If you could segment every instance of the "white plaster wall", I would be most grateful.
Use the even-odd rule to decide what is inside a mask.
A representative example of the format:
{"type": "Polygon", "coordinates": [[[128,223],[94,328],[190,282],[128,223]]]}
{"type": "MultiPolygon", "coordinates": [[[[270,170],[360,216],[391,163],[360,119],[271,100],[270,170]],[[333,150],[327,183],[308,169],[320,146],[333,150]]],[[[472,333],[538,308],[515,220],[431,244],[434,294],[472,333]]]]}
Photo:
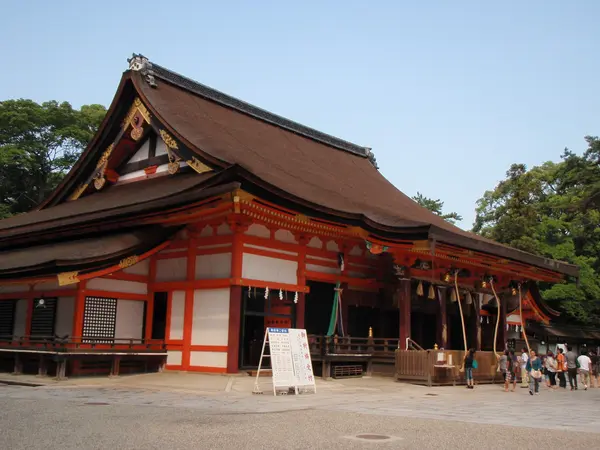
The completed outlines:
{"type": "Polygon", "coordinates": [[[105,278],[95,278],[88,281],[86,288],[93,290],[100,290],[114,292],[119,292],[137,294],[147,294],[147,284],[145,283],[128,281],[105,278]]]}
{"type": "Polygon", "coordinates": [[[168,351],[167,354],[167,365],[181,366],[182,362],[182,352],[180,351],[168,351]]]}
{"type": "Polygon", "coordinates": [[[227,367],[227,352],[214,352],[192,351],[190,354],[190,366],[212,367],[225,368],[227,367]]]}
{"type": "Polygon", "coordinates": [[[167,150],[166,145],[163,140],[158,138],[157,140],[155,152],[155,156],[160,156],[166,154],[167,154],[167,150]]]}
{"type": "Polygon", "coordinates": [[[27,285],[0,285],[0,293],[10,293],[14,292],[16,293],[29,291],[29,286],[27,285]]]}
{"type": "Polygon", "coordinates": [[[217,229],[217,235],[228,235],[232,234],[231,228],[230,227],[228,223],[222,223],[217,229]]]}
{"type": "Polygon", "coordinates": [[[512,314],[508,316],[507,317],[507,322],[509,322],[520,323],[521,321],[520,315],[518,314],[512,314]]]}
{"type": "Polygon", "coordinates": [[[144,301],[139,301],[123,300],[119,299],[117,302],[117,308],[115,330],[115,338],[120,339],[142,339],[144,313],[144,301]]]}
{"type": "Polygon", "coordinates": [[[132,266],[128,267],[123,270],[123,272],[132,274],[141,275],[148,275],[149,271],[149,265],[150,261],[148,258],[132,266]]]}
{"type": "Polygon", "coordinates": [[[213,235],[213,230],[211,226],[210,225],[206,225],[201,231],[200,235],[198,236],[203,237],[208,237],[213,235]]]}
{"type": "Polygon", "coordinates": [[[60,297],[58,298],[55,322],[55,334],[59,336],[63,336],[67,335],[72,336],[73,323],[74,319],[75,299],[74,297],[60,297]]]}
{"type": "Polygon", "coordinates": [[[322,242],[318,237],[314,237],[309,241],[308,246],[308,247],[315,248],[319,249],[322,248],[322,242]]]}
{"type": "Polygon", "coordinates": [[[139,149],[128,161],[128,163],[131,163],[143,160],[148,159],[149,155],[149,139],[147,139],[142,145],[139,149]]]}
{"type": "Polygon", "coordinates": [[[229,305],[230,289],[219,289],[195,290],[194,295],[193,323],[192,328],[192,337],[191,341],[192,345],[208,345],[223,346],[228,344],[229,312],[229,305]]]}
{"type": "Polygon", "coordinates": [[[298,264],[297,262],[251,254],[244,253],[242,265],[242,278],[292,284],[297,284],[297,274],[298,264]]]}
{"type": "Polygon", "coordinates": [[[169,340],[176,340],[183,339],[184,316],[185,304],[185,291],[172,291],[171,308],[170,323],[169,340]]]}
{"type": "Polygon", "coordinates": [[[207,279],[229,278],[231,274],[231,259],[232,261],[231,253],[222,253],[224,254],[199,255],[196,257],[195,280],[207,279]]]}
{"type": "Polygon", "coordinates": [[[282,242],[291,243],[297,243],[297,242],[293,234],[288,230],[282,229],[280,229],[275,232],[274,237],[277,240],[282,242]]]}
{"type": "Polygon", "coordinates": [[[250,244],[244,244],[244,248],[254,248],[258,249],[265,250],[272,252],[290,255],[294,256],[298,254],[297,252],[290,251],[273,248],[269,247],[261,246],[250,244]]]}
{"type": "Polygon", "coordinates": [[[362,256],[363,252],[363,251],[359,245],[355,245],[349,253],[349,255],[356,256],[362,256]]]}
{"type": "Polygon", "coordinates": [[[261,237],[266,238],[270,238],[270,230],[265,226],[261,224],[253,224],[248,227],[248,228],[245,234],[253,236],[261,237]]]}
{"type": "Polygon", "coordinates": [[[16,302],[14,321],[13,335],[17,336],[21,336],[25,335],[28,300],[21,299],[16,302]]]}
{"type": "Polygon", "coordinates": [[[326,248],[328,251],[332,251],[339,252],[339,248],[338,244],[334,241],[330,241],[326,243],[326,248]]]}
{"type": "Polygon", "coordinates": [[[186,280],[187,274],[186,270],[187,268],[187,258],[183,257],[181,258],[163,259],[157,260],[156,275],[156,281],[162,282],[165,281],[182,281],[186,280]]]}

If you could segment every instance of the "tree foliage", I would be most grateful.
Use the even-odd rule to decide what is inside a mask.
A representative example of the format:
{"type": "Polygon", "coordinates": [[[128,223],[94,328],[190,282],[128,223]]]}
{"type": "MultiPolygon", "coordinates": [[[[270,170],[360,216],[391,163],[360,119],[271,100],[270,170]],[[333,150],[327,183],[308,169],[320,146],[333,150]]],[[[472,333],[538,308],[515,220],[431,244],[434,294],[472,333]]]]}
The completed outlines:
{"type": "Polygon", "coordinates": [[[528,252],[578,265],[580,269],[580,287],[573,283],[543,286],[542,296],[555,307],[565,312],[568,317],[583,323],[600,324],[600,139],[593,137],[585,137],[589,148],[580,156],[566,149],[559,163],[548,162],[529,170],[522,164],[513,164],[506,174],[506,179],[499,183],[494,190],[487,191],[477,204],[477,213],[473,231],[484,236],[528,252]]]}
{"type": "Polygon", "coordinates": [[[440,216],[445,220],[453,224],[457,222],[462,220],[462,216],[455,212],[447,213],[443,213],[443,208],[444,202],[439,199],[435,200],[424,196],[421,193],[417,192],[417,195],[411,198],[415,201],[420,205],[426,208],[432,212],[440,216]]]}
{"type": "Polygon", "coordinates": [[[106,113],[106,109],[100,105],[85,105],[79,110],[73,108],[69,103],[52,101],[39,104],[31,100],[20,99],[0,101],[0,218],[27,211],[34,207],[45,199],[59,183],[77,159],[82,150],[91,139],[106,113]]]}

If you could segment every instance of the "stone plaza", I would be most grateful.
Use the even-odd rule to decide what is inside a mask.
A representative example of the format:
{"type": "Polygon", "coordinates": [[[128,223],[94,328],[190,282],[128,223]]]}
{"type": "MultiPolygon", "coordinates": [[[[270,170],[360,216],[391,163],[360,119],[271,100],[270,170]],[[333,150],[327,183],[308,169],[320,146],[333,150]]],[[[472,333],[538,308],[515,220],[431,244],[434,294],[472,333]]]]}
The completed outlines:
{"type": "MultiPolygon", "coordinates": [[[[243,376],[204,375],[183,373],[162,373],[108,379],[100,378],[77,379],[59,383],[47,381],[41,386],[0,384],[0,425],[3,431],[0,437],[0,449],[159,449],[220,449],[259,448],[263,449],[340,448],[348,449],[377,447],[384,448],[535,448],[565,445],[574,448],[600,448],[600,388],[583,391],[553,391],[543,388],[540,396],[529,396],[526,388],[505,394],[500,385],[482,385],[471,391],[458,387],[429,388],[394,382],[388,378],[372,378],[318,381],[316,394],[272,397],[269,378],[260,379],[264,395],[252,395],[254,379],[243,376]]],[[[40,384],[36,377],[13,377],[5,375],[0,383],[40,384]]]]}

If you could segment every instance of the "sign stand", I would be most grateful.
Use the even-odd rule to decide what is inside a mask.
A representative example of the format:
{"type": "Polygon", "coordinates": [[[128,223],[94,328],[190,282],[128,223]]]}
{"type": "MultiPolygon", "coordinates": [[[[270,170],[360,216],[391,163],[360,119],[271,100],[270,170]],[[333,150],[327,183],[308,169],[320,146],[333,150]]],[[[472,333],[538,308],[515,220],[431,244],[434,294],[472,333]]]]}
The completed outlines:
{"type": "Polygon", "coordinates": [[[316,388],[306,331],[297,329],[279,328],[266,328],[253,393],[262,394],[259,383],[261,369],[263,365],[263,358],[270,358],[272,374],[273,393],[275,397],[278,391],[288,393],[293,389],[295,395],[307,392],[307,388],[316,394],[316,388]],[[268,345],[268,354],[265,352],[268,345]]]}

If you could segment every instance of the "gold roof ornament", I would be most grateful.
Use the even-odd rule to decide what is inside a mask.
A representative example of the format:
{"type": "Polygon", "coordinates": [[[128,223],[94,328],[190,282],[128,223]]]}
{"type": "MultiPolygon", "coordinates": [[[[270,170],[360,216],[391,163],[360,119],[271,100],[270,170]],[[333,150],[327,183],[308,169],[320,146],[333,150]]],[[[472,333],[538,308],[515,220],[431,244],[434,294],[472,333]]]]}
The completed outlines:
{"type": "Polygon", "coordinates": [[[189,160],[185,162],[194,170],[198,173],[203,173],[212,171],[212,169],[208,166],[200,161],[195,157],[193,157],[189,160]]]}
{"type": "Polygon", "coordinates": [[[122,269],[132,266],[138,263],[139,259],[138,255],[133,255],[123,259],[119,262],[119,267],[122,269]]]}
{"type": "Polygon", "coordinates": [[[65,272],[57,274],[57,278],[59,286],[63,286],[75,284],[80,282],[77,271],[73,271],[71,272],[65,272]]]}

